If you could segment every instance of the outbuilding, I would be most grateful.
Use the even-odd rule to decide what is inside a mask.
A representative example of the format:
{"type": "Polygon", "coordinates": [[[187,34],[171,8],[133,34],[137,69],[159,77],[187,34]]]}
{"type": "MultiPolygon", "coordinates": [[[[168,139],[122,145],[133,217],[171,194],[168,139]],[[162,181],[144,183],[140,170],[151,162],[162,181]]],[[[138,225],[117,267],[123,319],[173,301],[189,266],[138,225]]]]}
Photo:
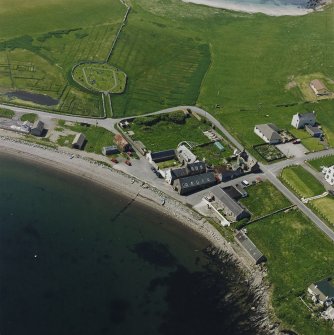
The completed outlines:
{"type": "Polygon", "coordinates": [[[307,125],[306,124],[305,129],[312,137],[315,137],[320,138],[323,134],[322,130],[319,127],[307,125]]]}
{"type": "Polygon", "coordinates": [[[192,193],[200,190],[205,189],[216,184],[216,179],[213,173],[210,172],[206,173],[180,178],[174,181],[173,187],[180,195],[184,195],[192,193]]]}
{"type": "Polygon", "coordinates": [[[166,161],[175,159],[176,158],[176,154],[174,149],[168,149],[170,150],[165,150],[157,152],[149,152],[146,156],[148,160],[149,160],[152,165],[153,161],[154,163],[158,163],[166,161]]]}
{"type": "Polygon", "coordinates": [[[38,120],[36,120],[31,128],[31,134],[35,136],[42,136],[44,129],[44,123],[42,121],[38,120]]]}
{"type": "Polygon", "coordinates": [[[264,124],[256,125],[254,129],[254,133],[258,135],[261,138],[267,143],[272,144],[276,144],[281,142],[282,138],[278,132],[279,130],[275,124],[270,123],[268,124],[264,124]]]}
{"type": "Polygon", "coordinates": [[[86,139],[84,134],[80,133],[78,133],[75,137],[72,143],[72,148],[78,149],[81,150],[84,146],[86,142],[86,139]]]}
{"type": "Polygon", "coordinates": [[[310,86],[313,91],[317,96],[321,96],[328,95],[329,92],[328,91],[326,87],[323,83],[323,82],[318,79],[317,79],[310,81],[310,86]]]}
{"type": "Polygon", "coordinates": [[[102,152],[102,154],[106,156],[109,155],[118,154],[119,152],[118,148],[115,146],[106,146],[108,147],[103,147],[102,152]]]}

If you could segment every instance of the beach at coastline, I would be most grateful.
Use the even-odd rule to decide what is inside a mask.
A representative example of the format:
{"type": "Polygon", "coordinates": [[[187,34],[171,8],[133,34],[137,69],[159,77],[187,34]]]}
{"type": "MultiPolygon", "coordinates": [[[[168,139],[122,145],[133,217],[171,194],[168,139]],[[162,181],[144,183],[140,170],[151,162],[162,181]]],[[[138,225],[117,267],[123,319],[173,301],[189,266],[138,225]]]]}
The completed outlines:
{"type": "MultiPolygon", "coordinates": [[[[82,157],[77,156],[73,158],[65,151],[28,143],[20,139],[15,139],[4,136],[0,136],[0,154],[11,155],[17,158],[30,161],[34,164],[41,165],[83,178],[119,194],[130,198],[161,212],[175,219],[186,228],[199,235],[206,240],[215,248],[214,250],[221,252],[231,258],[246,275],[257,300],[257,307],[263,314],[267,315],[269,307],[269,293],[268,288],[264,280],[264,273],[257,268],[251,267],[245,258],[240,256],[215,228],[202,217],[191,209],[177,200],[154,187],[136,178],[98,162],[82,157]],[[161,204],[161,198],[165,199],[164,207],[161,204]]],[[[274,330],[269,332],[272,326],[268,317],[264,317],[260,327],[268,330],[268,334],[275,334],[274,330]]]]}
{"type": "Polygon", "coordinates": [[[261,4],[253,3],[237,2],[226,0],[182,0],[183,2],[190,3],[223,9],[240,12],[248,13],[252,14],[257,13],[262,13],[271,16],[296,16],[305,15],[313,11],[312,9],[303,8],[291,5],[285,5],[280,6],[273,4],[261,4]]]}

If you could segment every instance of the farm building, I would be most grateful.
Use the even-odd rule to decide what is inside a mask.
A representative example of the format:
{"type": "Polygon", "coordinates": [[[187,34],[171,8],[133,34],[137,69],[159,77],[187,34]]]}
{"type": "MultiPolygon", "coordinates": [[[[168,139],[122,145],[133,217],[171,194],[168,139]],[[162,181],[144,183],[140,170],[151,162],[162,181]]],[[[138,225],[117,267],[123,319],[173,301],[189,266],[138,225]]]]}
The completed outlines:
{"type": "Polygon", "coordinates": [[[118,154],[119,152],[118,148],[115,146],[109,146],[107,147],[103,147],[102,152],[103,155],[109,155],[118,154]]]}
{"type": "Polygon", "coordinates": [[[319,302],[320,304],[328,306],[334,303],[334,288],[333,284],[330,279],[325,279],[310,285],[308,288],[308,292],[311,296],[313,301],[315,302],[319,302]]]}
{"type": "Polygon", "coordinates": [[[177,155],[178,159],[182,164],[186,164],[193,163],[196,161],[197,157],[192,153],[190,149],[189,149],[184,145],[180,145],[177,149],[177,155]]]}
{"type": "Polygon", "coordinates": [[[243,208],[226,192],[221,188],[219,186],[215,186],[211,191],[209,195],[212,197],[215,202],[217,206],[215,206],[217,210],[221,210],[226,217],[228,217],[229,220],[234,221],[238,221],[244,218],[250,217],[250,214],[243,208]]]}
{"type": "Polygon", "coordinates": [[[213,173],[211,172],[207,172],[209,173],[205,173],[197,175],[180,178],[174,181],[173,187],[180,195],[184,195],[207,188],[216,184],[216,179],[213,173]]]}
{"type": "Polygon", "coordinates": [[[81,133],[78,133],[75,137],[72,143],[72,146],[73,148],[81,150],[84,146],[86,141],[85,135],[81,133]]]}
{"type": "Polygon", "coordinates": [[[44,129],[44,123],[42,121],[38,120],[36,120],[31,128],[31,134],[35,136],[42,136],[44,129]]]}
{"type": "Polygon", "coordinates": [[[150,161],[151,165],[153,162],[156,163],[162,162],[175,159],[176,158],[176,154],[174,149],[169,149],[171,150],[167,150],[156,152],[150,152],[146,155],[147,159],[150,161]]]}
{"type": "Polygon", "coordinates": [[[312,137],[316,137],[320,138],[323,134],[322,130],[319,127],[307,125],[306,124],[305,129],[312,137]]]}
{"type": "Polygon", "coordinates": [[[245,190],[245,189],[238,185],[234,185],[236,186],[229,186],[223,187],[223,190],[233,199],[237,201],[248,196],[248,194],[245,190]]]}
{"type": "Polygon", "coordinates": [[[293,116],[291,123],[291,125],[297,129],[301,129],[305,127],[306,125],[315,126],[316,122],[316,115],[314,111],[311,113],[306,113],[302,114],[298,113],[294,115],[293,116]]]}
{"type": "Polygon", "coordinates": [[[310,81],[310,87],[313,91],[315,94],[315,95],[319,96],[328,95],[329,93],[327,89],[323,83],[323,82],[317,79],[310,81]]]}
{"type": "Polygon", "coordinates": [[[255,264],[258,264],[267,260],[266,259],[265,257],[259,250],[255,245],[243,231],[239,231],[235,236],[236,241],[238,242],[241,247],[245,250],[247,254],[252,260],[255,264]]]}
{"type": "Polygon", "coordinates": [[[278,132],[280,130],[274,124],[270,123],[269,124],[265,124],[257,125],[254,128],[254,133],[258,135],[261,138],[267,143],[271,144],[275,144],[279,143],[283,140],[278,132]]]}
{"type": "Polygon", "coordinates": [[[127,140],[121,135],[120,134],[116,134],[114,138],[114,141],[120,151],[123,152],[130,151],[131,149],[131,147],[127,140]]]}
{"type": "Polygon", "coordinates": [[[196,163],[187,164],[186,167],[173,169],[168,169],[166,172],[165,178],[168,183],[172,185],[174,181],[175,180],[184,177],[194,175],[201,174],[206,172],[206,166],[204,162],[194,162],[196,163]]]}
{"type": "Polygon", "coordinates": [[[322,172],[324,175],[326,182],[332,186],[334,185],[334,165],[329,167],[324,167],[322,171],[322,172]]]}

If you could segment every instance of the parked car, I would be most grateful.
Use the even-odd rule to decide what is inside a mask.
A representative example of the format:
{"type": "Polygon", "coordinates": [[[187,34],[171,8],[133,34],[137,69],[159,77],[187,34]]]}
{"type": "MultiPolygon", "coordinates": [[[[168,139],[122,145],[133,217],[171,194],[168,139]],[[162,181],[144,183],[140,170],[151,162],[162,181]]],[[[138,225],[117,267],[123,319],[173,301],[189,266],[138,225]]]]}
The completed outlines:
{"type": "Polygon", "coordinates": [[[300,144],[301,142],[301,140],[299,139],[294,140],[292,143],[295,144],[300,144]]]}
{"type": "Polygon", "coordinates": [[[248,181],[246,180],[244,180],[240,183],[245,186],[249,186],[250,185],[248,181]]]}
{"type": "Polygon", "coordinates": [[[125,163],[126,165],[131,166],[133,164],[128,160],[126,160],[125,163]]]}
{"type": "Polygon", "coordinates": [[[118,160],[115,158],[111,158],[111,161],[116,164],[118,163],[118,160]]]}

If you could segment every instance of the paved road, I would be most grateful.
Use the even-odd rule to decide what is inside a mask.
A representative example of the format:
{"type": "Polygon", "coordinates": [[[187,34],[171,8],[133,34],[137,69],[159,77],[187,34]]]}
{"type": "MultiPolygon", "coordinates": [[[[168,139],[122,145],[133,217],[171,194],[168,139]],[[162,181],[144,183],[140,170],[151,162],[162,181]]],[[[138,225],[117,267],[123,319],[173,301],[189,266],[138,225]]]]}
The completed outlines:
{"type": "MultiPolygon", "coordinates": [[[[294,204],[322,231],[334,242],[334,232],[317,216],[306,206],[288,189],[277,179],[277,174],[286,166],[294,164],[303,163],[306,159],[308,160],[334,154],[334,149],[309,154],[304,157],[294,158],[283,161],[270,165],[259,164],[262,170],[269,181],[274,185],[294,204]]],[[[28,113],[35,113],[44,118],[55,118],[75,122],[85,122],[91,124],[96,124],[116,133],[115,126],[116,123],[125,118],[117,119],[105,118],[107,119],[101,119],[85,118],[74,116],[67,116],[59,114],[54,114],[41,111],[9,106],[0,105],[0,107],[5,107],[10,109],[19,114],[28,113]]],[[[208,119],[211,123],[215,125],[234,146],[240,150],[243,150],[243,146],[221,125],[219,121],[206,111],[198,107],[192,106],[179,106],[170,108],[151,113],[144,115],[153,115],[173,112],[182,109],[189,109],[208,119]]]]}

